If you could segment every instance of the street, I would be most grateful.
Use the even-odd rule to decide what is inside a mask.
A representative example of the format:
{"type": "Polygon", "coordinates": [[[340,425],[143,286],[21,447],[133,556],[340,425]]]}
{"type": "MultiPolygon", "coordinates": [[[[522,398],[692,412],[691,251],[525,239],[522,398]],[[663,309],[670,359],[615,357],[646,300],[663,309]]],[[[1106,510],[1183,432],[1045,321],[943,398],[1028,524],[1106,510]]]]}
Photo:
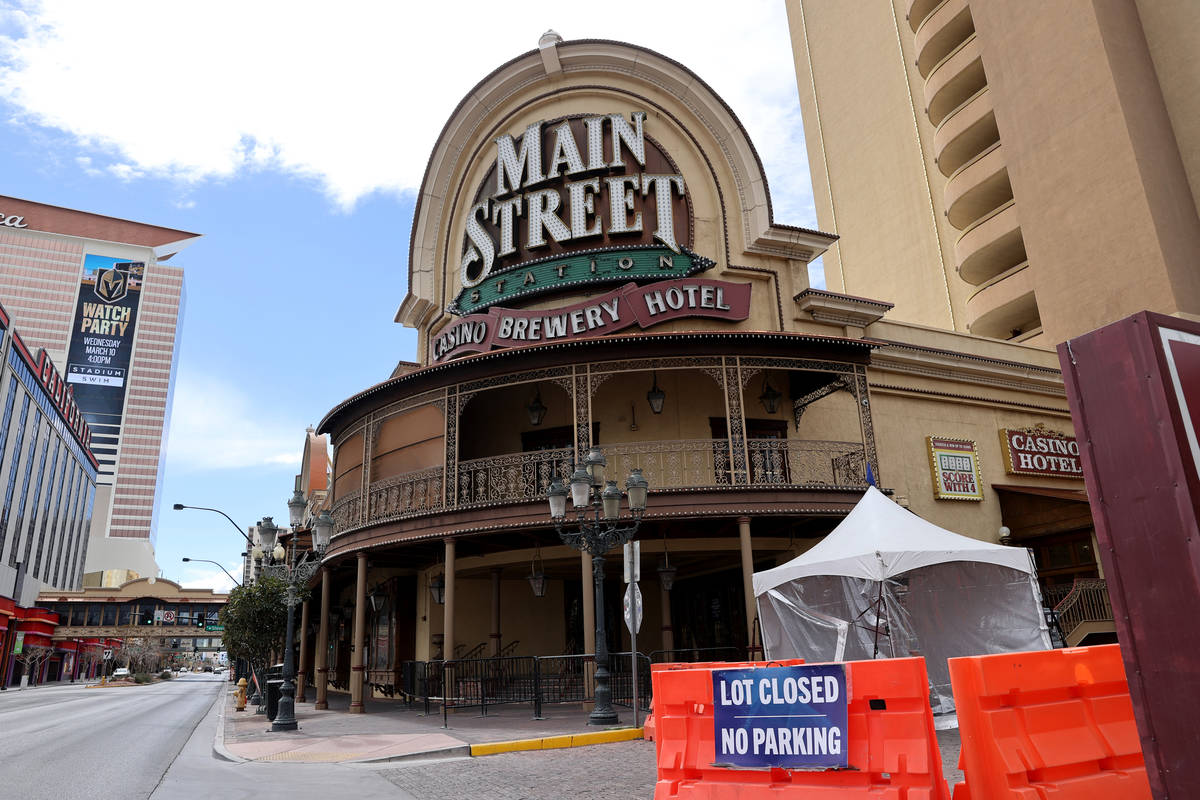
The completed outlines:
{"type": "Polygon", "coordinates": [[[88,688],[82,684],[49,685],[20,691],[11,690],[0,693],[0,782],[5,797],[54,797],[63,800],[125,800],[148,797],[227,683],[210,674],[199,673],[152,685],[88,688]]]}

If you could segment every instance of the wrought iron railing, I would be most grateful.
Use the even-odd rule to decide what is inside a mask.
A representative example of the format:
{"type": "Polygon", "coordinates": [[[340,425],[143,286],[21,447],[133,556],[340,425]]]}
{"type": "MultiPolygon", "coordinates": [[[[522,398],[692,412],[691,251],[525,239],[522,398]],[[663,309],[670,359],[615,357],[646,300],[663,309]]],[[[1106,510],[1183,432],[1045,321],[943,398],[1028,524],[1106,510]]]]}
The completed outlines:
{"type": "Polygon", "coordinates": [[[443,504],[442,490],[443,468],[439,466],[387,478],[371,485],[368,497],[368,518],[372,520],[411,513],[417,513],[439,509],[443,504]]]}
{"type": "MultiPolygon", "coordinates": [[[[398,671],[398,688],[409,706],[421,702],[427,715],[435,704],[441,706],[444,724],[450,709],[479,708],[485,717],[489,707],[504,704],[532,704],[534,718],[540,718],[545,704],[589,702],[595,699],[595,659],[593,654],[503,657],[439,661],[402,661],[398,671]]],[[[644,712],[650,710],[652,697],[651,663],[663,663],[669,653],[671,660],[680,662],[741,660],[736,647],[668,651],[656,651],[651,654],[637,653],[638,687],[637,694],[639,709],[644,712]]],[[[610,653],[610,671],[613,705],[633,708],[632,653],[610,653]]]]}
{"type": "Polygon", "coordinates": [[[510,454],[459,462],[456,482],[458,504],[463,505],[497,502],[517,502],[542,498],[551,481],[556,478],[570,477],[573,467],[574,451],[569,448],[556,449],[510,454]]]}
{"type": "MultiPolygon", "coordinates": [[[[605,444],[609,475],[622,476],[639,467],[655,490],[664,490],[736,485],[756,487],[788,485],[865,486],[865,448],[859,442],[776,439],[752,439],[744,441],[745,457],[731,458],[729,439],[698,439],[605,444]]],[[[447,478],[442,467],[427,468],[371,483],[366,497],[368,524],[442,509],[444,501],[459,507],[540,500],[553,479],[568,479],[573,471],[574,449],[558,448],[460,461],[454,474],[447,478]]],[[[359,526],[361,517],[361,493],[356,490],[338,499],[332,509],[336,533],[359,526]]]]}
{"type": "Polygon", "coordinates": [[[1070,641],[1073,634],[1079,626],[1092,622],[1113,622],[1114,618],[1112,609],[1104,579],[1076,579],[1070,591],[1054,608],[1066,640],[1070,641]]]}

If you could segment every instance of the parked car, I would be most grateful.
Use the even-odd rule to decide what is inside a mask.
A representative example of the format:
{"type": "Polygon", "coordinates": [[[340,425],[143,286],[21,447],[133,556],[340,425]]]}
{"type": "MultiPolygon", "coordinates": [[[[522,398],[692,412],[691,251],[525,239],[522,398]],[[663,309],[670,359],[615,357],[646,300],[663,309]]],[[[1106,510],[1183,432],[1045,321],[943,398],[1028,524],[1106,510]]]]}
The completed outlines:
{"type": "Polygon", "coordinates": [[[126,667],[120,667],[115,669],[112,675],[113,679],[129,677],[131,671],[126,667]]]}

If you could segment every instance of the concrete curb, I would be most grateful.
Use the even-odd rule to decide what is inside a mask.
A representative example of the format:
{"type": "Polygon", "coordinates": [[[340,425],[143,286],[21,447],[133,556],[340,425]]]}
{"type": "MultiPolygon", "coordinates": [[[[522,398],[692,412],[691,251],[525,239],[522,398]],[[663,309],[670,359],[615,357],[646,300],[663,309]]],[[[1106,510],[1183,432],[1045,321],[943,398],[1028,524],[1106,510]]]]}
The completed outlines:
{"type": "Polygon", "coordinates": [[[509,752],[577,747],[605,743],[642,739],[644,728],[638,727],[577,734],[569,734],[528,739],[470,745],[470,754],[475,757],[509,752]]]}
{"type": "Polygon", "coordinates": [[[368,764],[420,760],[434,760],[447,759],[471,756],[472,745],[462,745],[419,752],[385,756],[370,757],[361,759],[353,759],[338,763],[368,764]]]}
{"type": "Polygon", "coordinates": [[[216,730],[212,747],[213,756],[217,759],[235,763],[241,763],[249,760],[234,754],[226,748],[224,743],[225,733],[225,711],[224,707],[228,702],[228,695],[219,695],[218,699],[221,705],[221,709],[218,715],[216,730]]]}

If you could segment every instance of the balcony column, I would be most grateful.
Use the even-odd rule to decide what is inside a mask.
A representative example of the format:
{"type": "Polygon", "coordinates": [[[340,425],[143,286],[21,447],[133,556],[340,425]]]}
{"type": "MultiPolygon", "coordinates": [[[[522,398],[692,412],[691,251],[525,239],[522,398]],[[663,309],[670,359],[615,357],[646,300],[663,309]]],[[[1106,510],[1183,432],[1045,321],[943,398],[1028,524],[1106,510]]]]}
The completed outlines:
{"type": "Polygon", "coordinates": [[[595,606],[594,579],[592,573],[592,559],[589,553],[581,551],[581,570],[583,607],[584,653],[595,653],[596,644],[595,631],[595,606]]]}
{"type": "Polygon", "coordinates": [[[354,612],[353,638],[351,644],[350,704],[349,709],[350,713],[363,713],[365,637],[366,612],[367,556],[366,551],[359,551],[357,555],[357,573],[354,612]]]}
{"type": "Polygon", "coordinates": [[[294,698],[295,702],[306,702],[306,679],[308,671],[308,651],[309,601],[305,600],[302,604],[300,632],[298,637],[299,645],[299,652],[298,667],[296,677],[296,686],[294,698]]]}
{"type": "MultiPolygon", "coordinates": [[[[747,641],[748,647],[754,647],[754,632],[756,612],[756,606],[752,583],[753,567],[753,558],[750,525],[750,518],[744,516],[737,519],[740,543],[742,572],[747,628],[747,641]]],[[[753,658],[755,652],[751,651],[749,655],[753,658]]]]}
{"type": "Polygon", "coordinates": [[[492,598],[491,613],[492,621],[490,637],[490,654],[494,657],[499,656],[502,648],[501,631],[501,568],[493,568],[491,572],[492,590],[492,598]]]}
{"type": "Polygon", "coordinates": [[[319,617],[319,626],[317,638],[315,657],[315,683],[316,689],[315,710],[328,709],[327,697],[328,671],[327,665],[331,584],[331,578],[329,569],[323,567],[321,571],[321,599],[319,617]]]}
{"type": "Polygon", "coordinates": [[[882,486],[879,465],[874,436],[870,402],[865,367],[855,366],[855,387],[854,392],[857,400],[864,450],[864,477],[866,469],[866,465],[870,465],[876,485],[882,486]]]}
{"type": "Polygon", "coordinates": [[[455,556],[456,550],[454,538],[446,538],[445,543],[445,564],[444,615],[443,634],[444,638],[443,651],[443,657],[447,660],[453,660],[455,656],[454,648],[455,636],[454,626],[455,616],[455,556]]]}

